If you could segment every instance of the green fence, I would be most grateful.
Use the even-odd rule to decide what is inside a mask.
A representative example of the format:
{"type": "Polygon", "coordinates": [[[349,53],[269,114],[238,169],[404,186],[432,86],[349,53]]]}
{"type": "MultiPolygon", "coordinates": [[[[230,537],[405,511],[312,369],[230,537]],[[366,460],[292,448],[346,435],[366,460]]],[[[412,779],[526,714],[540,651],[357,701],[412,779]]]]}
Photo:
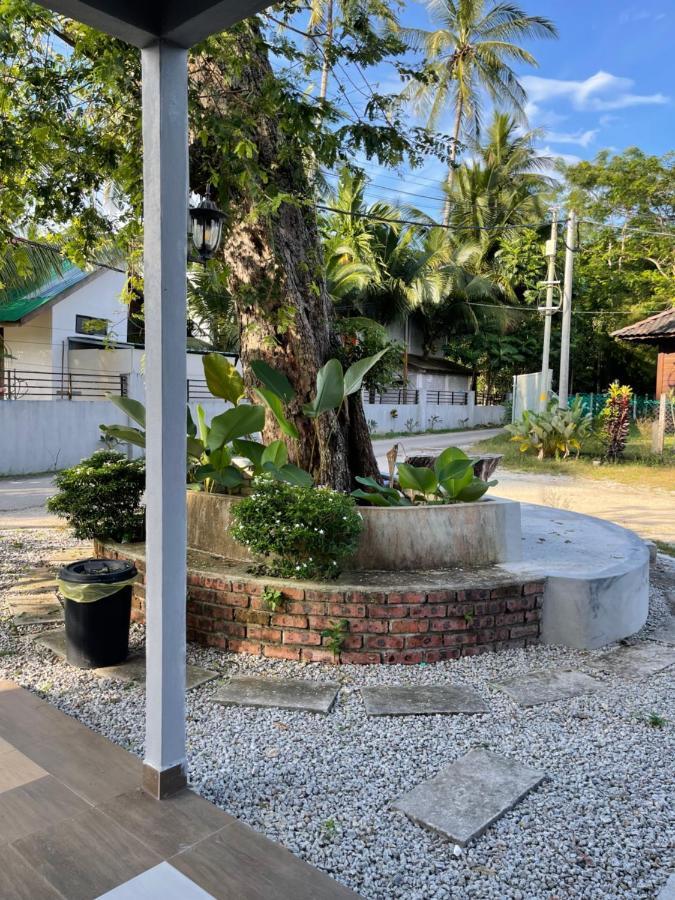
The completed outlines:
{"type": "MultiPolygon", "coordinates": [[[[651,419],[658,418],[659,412],[659,401],[647,395],[642,396],[634,395],[631,402],[631,418],[634,420],[646,418],[651,419]]],[[[574,396],[581,398],[583,406],[585,412],[589,412],[594,416],[600,413],[604,408],[608,395],[605,393],[581,393],[574,396]]]]}

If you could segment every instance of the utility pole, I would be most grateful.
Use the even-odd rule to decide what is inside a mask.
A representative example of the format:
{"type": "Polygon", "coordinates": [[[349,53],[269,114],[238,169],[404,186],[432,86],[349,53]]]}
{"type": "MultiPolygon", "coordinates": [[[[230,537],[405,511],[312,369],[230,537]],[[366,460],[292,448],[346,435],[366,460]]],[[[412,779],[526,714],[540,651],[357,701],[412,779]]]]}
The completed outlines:
{"type": "Polygon", "coordinates": [[[548,401],[548,379],[552,318],[554,310],[553,305],[553,299],[555,284],[555,270],[557,247],[558,207],[553,207],[551,211],[552,216],[551,227],[551,235],[546,247],[546,254],[548,261],[546,289],[546,304],[544,312],[544,328],[540,401],[540,410],[544,410],[548,401]]]}
{"type": "Polygon", "coordinates": [[[571,325],[574,256],[575,250],[576,214],[574,210],[570,210],[567,221],[565,262],[564,271],[564,283],[562,309],[561,349],[558,392],[560,408],[568,407],[569,379],[569,368],[571,325]]]}

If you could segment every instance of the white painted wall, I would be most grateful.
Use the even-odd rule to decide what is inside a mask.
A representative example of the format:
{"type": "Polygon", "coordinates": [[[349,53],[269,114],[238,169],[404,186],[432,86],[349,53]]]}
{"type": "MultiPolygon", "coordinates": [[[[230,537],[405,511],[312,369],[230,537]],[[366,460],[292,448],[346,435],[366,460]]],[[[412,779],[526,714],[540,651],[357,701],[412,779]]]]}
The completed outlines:
{"type": "Polygon", "coordinates": [[[96,450],[104,448],[98,427],[100,423],[128,424],[128,419],[110,403],[104,400],[75,403],[66,401],[42,400],[17,400],[0,403],[0,475],[12,475],[56,470],[73,465],[96,450]]]}
{"type": "Polygon", "coordinates": [[[77,335],[76,328],[76,315],[82,315],[105,319],[109,322],[108,337],[114,341],[125,342],[127,338],[128,307],[120,298],[126,282],[126,273],[109,270],[99,270],[94,276],[76,288],[70,295],[62,299],[51,308],[51,316],[54,347],[58,349],[58,357],[53,361],[60,366],[60,350],[67,338],[77,335]]]}
{"type": "Polygon", "coordinates": [[[380,433],[409,431],[413,433],[419,431],[461,428],[469,428],[481,425],[502,424],[505,413],[504,406],[476,406],[474,400],[475,396],[474,392],[469,392],[469,401],[468,405],[427,403],[421,395],[419,404],[400,404],[396,405],[364,403],[364,410],[371,432],[380,433]],[[412,428],[408,430],[407,421],[412,419],[412,428]],[[391,414],[394,409],[398,413],[394,419],[391,414]]]}

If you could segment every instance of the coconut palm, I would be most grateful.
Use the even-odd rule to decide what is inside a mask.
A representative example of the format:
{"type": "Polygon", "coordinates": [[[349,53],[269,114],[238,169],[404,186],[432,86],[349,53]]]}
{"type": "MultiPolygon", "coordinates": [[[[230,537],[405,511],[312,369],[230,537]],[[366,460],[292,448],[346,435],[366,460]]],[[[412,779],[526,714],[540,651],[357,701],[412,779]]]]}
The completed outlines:
{"type": "Polygon", "coordinates": [[[407,93],[415,108],[426,115],[429,127],[436,127],[446,112],[452,110],[454,117],[448,183],[452,184],[459,139],[465,136],[477,139],[481,133],[483,99],[485,95],[497,106],[509,108],[523,119],[526,94],[511,64],[522,63],[537,66],[536,59],[517,42],[535,38],[548,38],[558,36],[554,23],[544,17],[528,15],[516,4],[494,0],[429,0],[428,6],[433,21],[439,25],[435,30],[408,29],[404,32],[412,46],[424,50],[426,55],[425,78],[412,83],[407,93]]]}

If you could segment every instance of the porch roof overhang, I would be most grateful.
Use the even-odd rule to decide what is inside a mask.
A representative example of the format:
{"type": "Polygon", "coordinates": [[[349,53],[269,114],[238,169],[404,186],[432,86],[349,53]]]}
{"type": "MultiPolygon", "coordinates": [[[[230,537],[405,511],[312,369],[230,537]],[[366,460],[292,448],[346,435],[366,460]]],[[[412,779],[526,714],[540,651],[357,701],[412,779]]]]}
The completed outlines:
{"type": "Polygon", "coordinates": [[[89,2],[82,0],[36,0],[40,5],[143,49],[160,39],[187,49],[210,35],[222,31],[241,20],[257,13],[269,5],[269,0],[192,0],[188,3],[175,0],[96,0],[89,2]]]}

